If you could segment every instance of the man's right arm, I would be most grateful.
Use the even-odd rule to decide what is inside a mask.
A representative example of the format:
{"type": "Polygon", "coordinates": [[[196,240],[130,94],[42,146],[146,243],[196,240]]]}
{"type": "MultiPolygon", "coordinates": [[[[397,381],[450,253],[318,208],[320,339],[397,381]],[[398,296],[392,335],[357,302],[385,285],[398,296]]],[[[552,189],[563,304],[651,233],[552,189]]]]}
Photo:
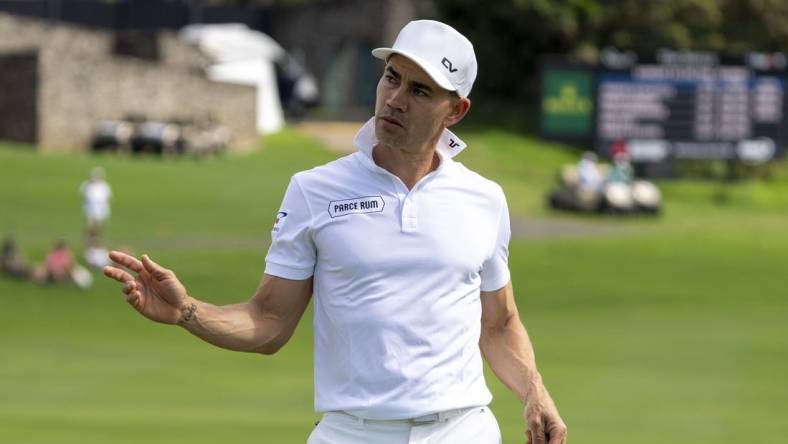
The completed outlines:
{"type": "Polygon", "coordinates": [[[173,271],[158,265],[145,255],[140,259],[123,253],[112,251],[109,256],[118,265],[105,267],[103,274],[123,284],[122,290],[128,303],[142,315],[154,321],[167,324],[179,324],[198,337],[214,345],[231,350],[269,354],[273,353],[283,346],[292,335],[311,298],[312,288],[312,278],[301,280],[290,280],[265,274],[254,296],[245,303],[221,306],[217,306],[200,301],[190,296],[173,271]]]}
{"type": "Polygon", "coordinates": [[[255,294],[249,301],[239,304],[218,306],[203,302],[187,296],[181,309],[181,315],[177,323],[193,334],[210,343],[223,348],[238,351],[272,354],[279,350],[291,337],[310,300],[312,292],[312,278],[304,280],[291,280],[264,274],[255,294]]]}

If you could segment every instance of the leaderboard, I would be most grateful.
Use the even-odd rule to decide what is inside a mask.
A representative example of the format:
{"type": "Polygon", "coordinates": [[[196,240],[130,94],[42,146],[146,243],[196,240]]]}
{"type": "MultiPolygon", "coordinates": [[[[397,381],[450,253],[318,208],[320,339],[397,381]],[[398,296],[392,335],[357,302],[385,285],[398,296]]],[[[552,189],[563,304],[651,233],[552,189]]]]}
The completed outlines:
{"type": "Polygon", "coordinates": [[[636,163],[667,162],[678,159],[734,159],[756,163],[767,161],[782,154],[788,121],[788,98],[786,94],[786,58],[781,56],[752,53],[739,60],[721,62],[717,54],[662,51],[652,58],[653,62],[639,62],[634,55],[625,56],[620,53],[603,59],[598,66],[576,65],[554,60],[542,63],[540,70],[541,108],[541,131],[544,138],[574,141],[593,146],[601,155],[609,157],[618,150],[626,149],[636,163]]]}
{"type": "Polygon", "coordinates": [[[635,162],[661,161],[670,158],[688,159],[737,158],[754,161],[769,160],[784,142],[785,98],[783,77],[772,74],[760,74],[746,66],[668,66],[655,64],[637,66],[627,71],[600,71],[597,76],[596,147],[605,155],[617,145],[625,144],[635,162]]]}

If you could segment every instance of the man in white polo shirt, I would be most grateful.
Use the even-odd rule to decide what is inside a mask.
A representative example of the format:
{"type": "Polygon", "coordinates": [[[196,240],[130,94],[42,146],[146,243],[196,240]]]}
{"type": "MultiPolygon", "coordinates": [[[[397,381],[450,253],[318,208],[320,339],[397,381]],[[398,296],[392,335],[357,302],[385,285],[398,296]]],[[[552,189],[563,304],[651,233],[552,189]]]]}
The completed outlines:
{"type": "Polygon", "coordinates": [[[497,423],[487,405],[493,399],[484,381],[482,354],[498,377],[522,399],[529,443],[565,443],[566,428],[536,369],[533,350],[515,305],[508,267],[509,216],[502,188],[452,160],[466,145],[447,128],[462,120],[471,105],[468,96],[477,72],[472,44],[453,28],[435,21],[421,20],[407,24],[392,47],[373,50],[373,55],[387,62],[378,86],[375,114],[356,135],[357,153],[292,177],[275,222],[263,277],[256,294],[246,303],[219,307],[191,298],[173,273],[144,256],[141,260],[113,251],[111,259],[135,272],[136,276],[118,267],[107,267],[104,274],[123,283],[128,302],[147,317],[159,322],[176,323],[203,339],[224,349],[272,354],[288,341],[310,300],[314,298],[315,365],[315,409],[325,414],[309,438],[310,444],[412,443],[481,444],[502,442],[497,423]]]}

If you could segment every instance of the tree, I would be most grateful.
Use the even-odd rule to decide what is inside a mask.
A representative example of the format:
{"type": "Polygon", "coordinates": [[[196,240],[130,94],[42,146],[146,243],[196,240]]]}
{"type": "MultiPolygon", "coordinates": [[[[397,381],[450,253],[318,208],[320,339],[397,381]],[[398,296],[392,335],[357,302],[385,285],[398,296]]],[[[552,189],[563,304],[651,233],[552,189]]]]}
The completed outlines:
{"type": "Polygon", "coordinates": [[[664,0],[652,2],[631,0],[434,0],[437,16],[463,31],[474,43],[481,68],[475,89],[487,96],[521,100],[536,97],[536,69],[539,57],[544,54],[564,54],[594,62],[600,50],[607,46],[649,54],[661,48],[707,50],[738,56],[749,51],[788,51],[788,3],[783,0],[664,0]]]}

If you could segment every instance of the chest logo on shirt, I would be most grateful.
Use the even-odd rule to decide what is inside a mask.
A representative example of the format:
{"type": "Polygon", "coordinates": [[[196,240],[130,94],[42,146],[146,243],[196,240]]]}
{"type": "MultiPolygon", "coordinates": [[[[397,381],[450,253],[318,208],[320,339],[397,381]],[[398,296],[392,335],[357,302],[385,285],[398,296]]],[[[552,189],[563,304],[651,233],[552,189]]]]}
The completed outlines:
{"type": "Polygon", "coordinates": [[[384,199],[380,196],[364,196],[350,199],[331,201],[328,208],[329,215],[333,218],[344,216],[351,214],[358,214],[378,212],[382,212],[385,205],[384,199]]]}

